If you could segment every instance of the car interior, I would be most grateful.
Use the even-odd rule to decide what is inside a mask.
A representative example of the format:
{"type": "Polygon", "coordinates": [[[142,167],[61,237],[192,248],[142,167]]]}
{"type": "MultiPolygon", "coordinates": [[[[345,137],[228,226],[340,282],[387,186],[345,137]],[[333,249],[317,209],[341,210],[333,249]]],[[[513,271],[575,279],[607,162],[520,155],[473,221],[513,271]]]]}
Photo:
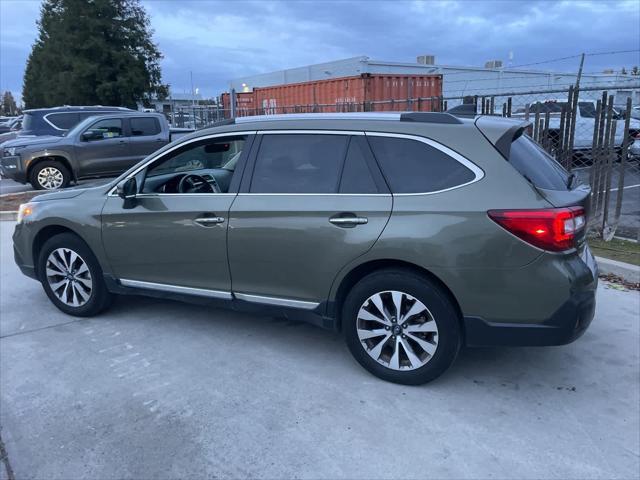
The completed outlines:
{"type": "Polygon", "coordinates": [[[242,153],[245,137],[204,142],[195,145],[189,144],[183,149],[179,149],[149,169],[146,175],[142,189],[142,193],[158,193],[173,194],[196,193],[227,193],[238,160],[242,153]]]}

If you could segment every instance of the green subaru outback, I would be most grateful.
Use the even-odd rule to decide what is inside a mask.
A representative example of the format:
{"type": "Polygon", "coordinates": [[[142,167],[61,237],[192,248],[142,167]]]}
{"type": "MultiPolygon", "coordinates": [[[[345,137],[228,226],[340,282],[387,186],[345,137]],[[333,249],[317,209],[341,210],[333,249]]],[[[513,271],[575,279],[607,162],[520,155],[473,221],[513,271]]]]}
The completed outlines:
{"type": "Polygon", "coordinates": [[[357,362],[383,380],[416,385],[436,378],[452,364],[461,346],[561,345],[573,341],[585,331],[594,316],[597,268],[585,240],[586,207],[590,193],[526,135],[527,123],[487,116],[465,119],[439,113],[290,115],[239,118],[180,139],[157,151],[107,186],[45,194],[22,206],[14,235],[15,260],[24,273],[40,281],[52,302],[66,314],[93,316],[108,306],[114,294],[138,294],[211,303],[273,315],[286,314],[342,333],[357,362]]]}

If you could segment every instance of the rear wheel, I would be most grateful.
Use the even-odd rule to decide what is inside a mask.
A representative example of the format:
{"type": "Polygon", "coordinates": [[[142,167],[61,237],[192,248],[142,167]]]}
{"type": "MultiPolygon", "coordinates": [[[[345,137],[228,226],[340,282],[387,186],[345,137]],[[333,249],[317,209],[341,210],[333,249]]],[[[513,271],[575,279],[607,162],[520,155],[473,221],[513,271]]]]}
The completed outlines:
{"type": "Polygon", "coordinates": [[[111,303],[111,295],[106,288],[99,263],[85,242],[73,234],[65,233],[54,236],[45,243],[40,251],[38,263],[38,275],[48,298],[62,311],[73,316],[93,316],[106,308],[111,303]]]}
{"type": "Polygon", "coordinates": [[[456,310],[446,294],[432,280],[408,270],[380,270],[366,277],[356,284],[346,298],[342,311],[343,327],[349,349],[359,363],[370,372],[382,379],[397,383],[415,385],[428,382],[440,376],[455,360],[461,344],[460,324],[456,310]]]}
{"type": "Polygon", "coordinates": [[[37,190],[53,190],[66,187],[70,182],[71,178],[69,170],[60,162],[47,160],[39,163],[32,169],[30,176],[30,184],[37,190]]]}

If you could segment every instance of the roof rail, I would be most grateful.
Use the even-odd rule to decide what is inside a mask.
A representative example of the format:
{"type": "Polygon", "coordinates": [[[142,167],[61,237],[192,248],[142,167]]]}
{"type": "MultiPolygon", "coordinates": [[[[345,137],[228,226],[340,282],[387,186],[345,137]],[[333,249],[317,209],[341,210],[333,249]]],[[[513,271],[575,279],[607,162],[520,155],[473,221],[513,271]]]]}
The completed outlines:
{"type": "Polygon", "coordinates": [[[464,122],[452,115],[447,113],[433,112],[409,112],[407,113],[403,113],[399,116],[401,121],[445,124],[461,124],[464,122]]]}

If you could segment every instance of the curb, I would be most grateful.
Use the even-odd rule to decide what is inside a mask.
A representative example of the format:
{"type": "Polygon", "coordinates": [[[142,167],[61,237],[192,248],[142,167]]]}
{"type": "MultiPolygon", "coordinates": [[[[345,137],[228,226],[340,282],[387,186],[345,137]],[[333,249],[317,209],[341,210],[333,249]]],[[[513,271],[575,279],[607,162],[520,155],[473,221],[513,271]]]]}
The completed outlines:
{"type": "Polygon", "coordinates": [[[0,211],[0,221],[13,221],[17,220],[17,216],[18,212],[16,211],[0,211]]]}
{"type": "Polygon", "coordinates": [[[601,274],[613,274],[623,278],[626,282],[636,283],[640,283],[640,266],[614,260],[608,259],[601,257],[595,257],[597,263],[601,274]]]}

